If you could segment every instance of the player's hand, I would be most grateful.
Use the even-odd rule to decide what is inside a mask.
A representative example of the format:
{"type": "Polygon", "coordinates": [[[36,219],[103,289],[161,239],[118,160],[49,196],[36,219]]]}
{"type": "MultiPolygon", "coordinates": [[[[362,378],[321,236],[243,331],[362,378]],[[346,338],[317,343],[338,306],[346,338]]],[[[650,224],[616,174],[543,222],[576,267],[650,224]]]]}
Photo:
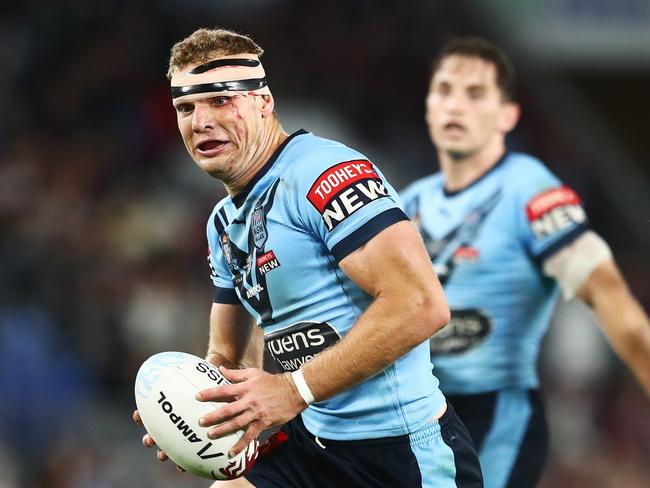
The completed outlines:
{"type": "Polygon", "coordinates": [[[231,370],[220,365],[219,370],[232,384],[219,386],[200,391],[195,398],[200,401],[228,402],[227,404],[207,414],[199,422],[201,426],[216,426],[207,433],[210,438],[217,438],[242,429],[246,432],[230,452],[231,457],[240,452],[264,430],[286,423],[300,413],[307,406],[299,395],[288,374],[273,375],[256,368],[231,370]]]}
{"type": "MultiPolygon", "coordinates": [[[[154,439],[146,432],[142,439],[142,443],[145,447],[150,448],[156,446],[154,439]]],[[[132,416],[133,420],[140,426],[144,427],[138,410],[135,410],[132,416]]],[[[157,452],[157,458],[161,461],[165,461],[169,459],[167,455],[163,451],[159,450],[157,452]]],[[[177,465],[176,469],[180,472],[186,471],[184,469],[177,465]]]]}

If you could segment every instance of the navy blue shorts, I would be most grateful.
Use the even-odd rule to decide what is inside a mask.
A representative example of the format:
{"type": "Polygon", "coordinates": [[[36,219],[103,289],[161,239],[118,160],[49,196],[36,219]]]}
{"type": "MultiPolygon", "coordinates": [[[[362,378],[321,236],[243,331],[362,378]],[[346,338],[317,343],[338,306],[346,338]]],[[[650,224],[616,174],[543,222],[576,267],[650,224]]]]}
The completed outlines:
{"type": "Polygon", "coordinates": [[[531,488],[537,486],[542,474],[549,447],[548,429],[541,398],[538,390],[520,389],[508,389],[495,392],[472,395],[447,395],[448,401],[453,405],[469,431],[478,450],[486,488],[531,488]]]}
{"type": "Polygon", "coordinates": [[[288,440],[269,456],[259,458],[245,478],[259,488],[278,487],[286,488],[331,487],[373,487],[400,488],[429,487],[444,488],[448,487],[479,488],[483,486],[478,458],[468,431],[450,406],[438,421],[433,421],[409,435],[354,441],[335,441],[314,437],[305,427],[300,416],[286,424],[282,429],[288,436],[288,440]]]}

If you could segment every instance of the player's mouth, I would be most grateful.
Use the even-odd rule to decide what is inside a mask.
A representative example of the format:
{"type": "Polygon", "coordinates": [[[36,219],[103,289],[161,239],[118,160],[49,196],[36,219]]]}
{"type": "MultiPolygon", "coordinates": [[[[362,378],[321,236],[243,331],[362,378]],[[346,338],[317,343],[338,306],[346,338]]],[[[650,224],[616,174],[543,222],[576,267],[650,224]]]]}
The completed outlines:
{"type": "Polygon", "coordinates": [[[226,147],[230,142],[226,140],[211,139],[213,140],[207,140],[200,142],[195,146],[196,152],[202,156],[206,157],[210,157],[215,156],[219,154],[224,151],[226,147]]]}
{"type": "Polygon", "coordinates": [[[467,129],[466,128],[465,126],[457,122],[448,122],[443,125],[443,131],[446,133],[452,134],[459,133],[465,133],[467,129]]]}

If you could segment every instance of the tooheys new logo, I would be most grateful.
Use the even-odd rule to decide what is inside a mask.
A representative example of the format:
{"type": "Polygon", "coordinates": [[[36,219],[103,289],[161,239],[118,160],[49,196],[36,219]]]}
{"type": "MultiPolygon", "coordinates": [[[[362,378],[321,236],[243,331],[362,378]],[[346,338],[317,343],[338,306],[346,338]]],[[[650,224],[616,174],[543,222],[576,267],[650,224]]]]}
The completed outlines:
{"type": "Polygon", "coordinates": [[[369,161],[365,160],[354,160],[340,163],[328,169],[319,176],[308,192],[307,198],[320,214],[329,232],[349,216],[370,202],[380,198],[388,196],[388,191],[384,186],[383,182],[369,161]]]}
{"type": "Polygon", "coordinates": [[[303,364],[325,349],[333,345],[340,340],[340,336],[329,323],[301,322],[271,333],[265,336],[265,346],[268,352],[274,360],[279,371],[288,372],[296,371],[303,364]]]}
{"type": "Polygon", "coordinates": [[[581,205],[581,201],[579,197],[573,190],[566,186],[560,186],[545,191],[537,195],[529,201],[526,208],[527,216],[534,234],[537,239],[543,239],[560,232],[575,225],[584,225],[587,221],[587,217],[585,212],[581,205]]]}

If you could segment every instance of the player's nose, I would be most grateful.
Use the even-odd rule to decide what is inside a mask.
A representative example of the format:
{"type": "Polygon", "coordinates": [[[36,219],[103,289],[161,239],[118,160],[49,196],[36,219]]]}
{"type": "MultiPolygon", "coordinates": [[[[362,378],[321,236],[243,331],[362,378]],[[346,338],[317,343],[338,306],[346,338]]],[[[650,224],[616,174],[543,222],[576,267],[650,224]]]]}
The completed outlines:
{"type": "Polygon", "coordinates": [[[216,123],[213,111],[210,108],[207,104],[200,103],[196,103],[194,109],[192,116],[192,130],[195,132],[201,132],[215,127],[216,123]]]}
{"type": "Polygon", "coordinates": [[[466,101],[464,97],[460,94],[456,92],[448,95],[444,101],[444,106],[448,111],[457,112],[463,111],[466,105],[466,101]]]}

